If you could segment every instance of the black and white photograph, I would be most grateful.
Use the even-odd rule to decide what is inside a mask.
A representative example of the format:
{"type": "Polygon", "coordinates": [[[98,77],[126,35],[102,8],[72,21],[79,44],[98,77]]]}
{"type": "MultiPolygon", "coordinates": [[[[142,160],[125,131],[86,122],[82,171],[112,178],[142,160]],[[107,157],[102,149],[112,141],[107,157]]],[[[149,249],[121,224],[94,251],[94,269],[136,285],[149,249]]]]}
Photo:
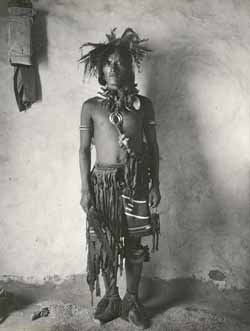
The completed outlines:
{"type": "Polygon", "coordinates": [[[250,331],[250,1],[244,0],[0,0],[0,331],[134,331],[138,330],[161,331],[250,331]]]}

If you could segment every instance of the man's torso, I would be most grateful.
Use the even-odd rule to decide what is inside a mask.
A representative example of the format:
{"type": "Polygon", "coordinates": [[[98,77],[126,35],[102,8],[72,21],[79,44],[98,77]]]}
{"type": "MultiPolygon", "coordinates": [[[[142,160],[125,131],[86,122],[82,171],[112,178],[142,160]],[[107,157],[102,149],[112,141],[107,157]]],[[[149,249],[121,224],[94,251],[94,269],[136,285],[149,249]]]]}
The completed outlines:
{"type": "MultiPolygon", "coordinates": [[[[104,106],[101,99],[96,97],[96,98],[91,99],[92,107],[91,115],[93,127],[93,140],[96,150],[96,162],[103,164],[110,164],[125,163],[126,152],[119,144],[119,133],[115,125],[110,122],[109,118],[110,112],[108,108],[104,106]]],[[[142,107],[138,110],[133,110],[129,111],[125,109],[121,111],[123,118],[123,122],[121,128],[122,133],[126,135],[129,139],[129,146],[134,153],[139,154],[143,152],[143,124],[144,116],[143,101],[142,102],[142,107]]],[[[139,97],[142,101],[143,97],[139,97]]]]}

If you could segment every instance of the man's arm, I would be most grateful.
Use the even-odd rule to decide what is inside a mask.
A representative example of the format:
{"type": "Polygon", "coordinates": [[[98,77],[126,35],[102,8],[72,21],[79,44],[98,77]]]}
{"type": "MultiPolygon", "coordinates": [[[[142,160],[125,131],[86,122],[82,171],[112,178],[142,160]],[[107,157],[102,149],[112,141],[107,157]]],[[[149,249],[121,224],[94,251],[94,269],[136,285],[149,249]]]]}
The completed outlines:
{"type": "Polygon", "coordinates": [[[87,212],[91,204],[92,200],[91,196],[90,179],[91,155],[91,141],[93,133],[93,125],[91,115],[91,105],[88,101],[83,104],[81,113],[80,128],[80,143],[79,156],[79,160],[81,179],[81,190],[82,194],[80,203],[84,211],[87,212]]]}
{"type": "Polygon", "coordinates": [[[160,202],[161,197],[159,187],[159,147],[158,147],[156,131],[155,127],[156,123],[155,122],[155,118],[153,106],[149,99],[145,98],[144,107],[144,132],[147,143],[150,156],[150,169],[152,181],[152,185],[150,191],[149,202],[152,207],[156,207],[160,202]]]}

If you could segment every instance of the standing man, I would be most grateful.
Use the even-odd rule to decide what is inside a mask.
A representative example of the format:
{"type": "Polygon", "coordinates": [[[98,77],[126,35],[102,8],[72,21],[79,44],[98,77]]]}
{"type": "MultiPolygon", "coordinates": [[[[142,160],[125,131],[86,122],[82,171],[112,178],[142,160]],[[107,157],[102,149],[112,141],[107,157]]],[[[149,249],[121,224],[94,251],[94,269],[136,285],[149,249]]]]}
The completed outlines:
{"type": "Polygon", "coordinates": [[[159,152],[156,137],[154,112],[151,101],[147,98],[138,94],[135,82],[134,71],[134,66],[139,66],[145,54],[149,51],[143,44],[146,40],[141,40],[133,30],[128,27],[120,38],[116,38],[115,29],[107,37],[108,41],[104,43],[88,43],[83,45],[82,49],[87,46],[92,47],[91,51],[81,57],[80,62],[85,64],[85,74],[97,75],[102,89],[98,96],[88,99],[82,106],[80,129],[80,166],[82,186],[81,206],[87,214],[88,223],[87,228],[88,256],[87,279],[91,292],[96,288],[96,294],[100,296],[99,275],[101,270],[104,281],[106,293],[97,306],[94,317],[102,323],[110,321],[120,316],[140,328],[145,328],[149,327],[149,321],[138,298],[138,290],[143,262],[149,259],[147,246],[141,246],[141,238],[152,233],[154,245],[159,232],[158,220],[150,215],[150,208],[156,208],[160,201],[159,180],[159,152]],[[127,290],[123,300],[120,298],[117,286],[117,270],[123,268],[123,258],[125,262],[127,290]],[[93,170],[90,169],[91,161],[90,147],[92,142],[96,145],[96,162],[93,170]]]}

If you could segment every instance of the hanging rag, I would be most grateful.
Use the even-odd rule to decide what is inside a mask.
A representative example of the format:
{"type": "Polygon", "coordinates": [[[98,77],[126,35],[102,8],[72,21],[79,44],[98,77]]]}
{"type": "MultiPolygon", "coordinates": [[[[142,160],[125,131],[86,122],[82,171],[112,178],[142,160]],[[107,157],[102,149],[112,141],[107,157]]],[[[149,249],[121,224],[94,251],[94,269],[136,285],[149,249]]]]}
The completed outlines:
{"type": "Polygon", "coordinates": [[[36,77],[34,69],[34,67],[32,66],[17,65],[15,66],[14,67],[14,90],[17,103],[18,106],[20,111],[24,111],[31,107],[32,104],[37,100],[36,83],[36,77]]]}
{"type": "Polygon", "coordinates": [[[34,67],[32,64],[32,48],[31,35],[33,20],[35,13],[30,0],[8,0],[9,24],[8,38],[9,48],[8,56],[10,64],[14,67],[14,88],[16,100],[20,111],[27,110],[37,99],[38,94],[36,87],[36,72],[34,67]]]}

